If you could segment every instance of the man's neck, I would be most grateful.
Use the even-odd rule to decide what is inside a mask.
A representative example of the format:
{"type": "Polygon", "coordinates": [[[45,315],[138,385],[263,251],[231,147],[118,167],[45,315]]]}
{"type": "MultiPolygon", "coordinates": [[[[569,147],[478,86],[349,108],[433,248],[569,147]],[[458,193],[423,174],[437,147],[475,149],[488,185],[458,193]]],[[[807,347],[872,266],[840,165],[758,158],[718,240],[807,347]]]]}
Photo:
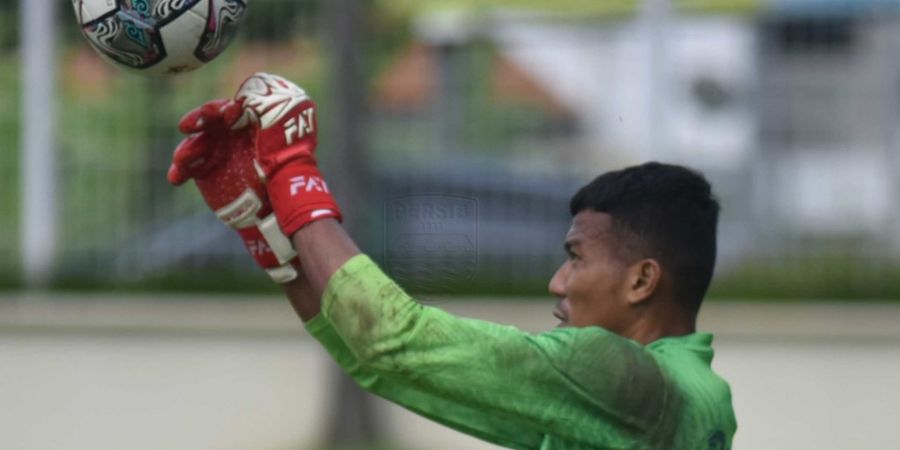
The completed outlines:
{"type": "Polygon", "coordinates": [[[682,336],[696,332],[696,321],[694,317],[684,317],[681,315],[664,315],[658,314],[643,317],[643,318],[633,323],[631,327],[621,334],[644,345],[665,337],[676,336],[682,336]]]}

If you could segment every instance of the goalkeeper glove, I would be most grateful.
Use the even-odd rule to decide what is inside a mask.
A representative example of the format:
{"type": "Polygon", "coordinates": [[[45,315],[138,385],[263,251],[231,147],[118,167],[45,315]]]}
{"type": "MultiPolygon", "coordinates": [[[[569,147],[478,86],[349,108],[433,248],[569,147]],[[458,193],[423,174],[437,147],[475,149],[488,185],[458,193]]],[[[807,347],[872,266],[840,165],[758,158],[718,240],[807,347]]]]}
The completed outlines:
{"type": "Polygon", "coordinates": [[[238,117],[232,118],[233,111],[227,111],[229,121],[234,120],[233,129],[251,129],[253,137],[257,163],[265,179],[267,192],[279,224],[285,235],[290,236],[307,224],[325,218],[343,219],[341,213],[318,169],[315,154],[317,143],[316,105],[301,87],[278,76],[258,72],[245,80],[237,91],[235,101],[243,107],[238,117]]]}
{"type": "Polygon", "coordinates": [[[179,123],[180,130],[189,136],[182,141],[175,150],[167,178],[170,183],[177,186],[193,179],[206,203],[221,221],[237,230],[244,244],[257,263],[278,283],[287,283],[298,276],[299,261],[290,242],[279,228],[267,198],[258,168],[254,161],[255,152],[252,129],[234,129],[228,124],[241,114],[242,106],[237,102],[226,100],[214,100],[203,105],[186,114],[179,123]]]}

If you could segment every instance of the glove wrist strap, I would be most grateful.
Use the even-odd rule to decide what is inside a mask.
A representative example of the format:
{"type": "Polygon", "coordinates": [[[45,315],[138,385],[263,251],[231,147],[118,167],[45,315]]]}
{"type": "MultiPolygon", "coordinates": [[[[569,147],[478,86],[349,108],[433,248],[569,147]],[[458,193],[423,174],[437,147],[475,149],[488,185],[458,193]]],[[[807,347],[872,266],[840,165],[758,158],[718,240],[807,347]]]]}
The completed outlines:
{"type": "Polygon", "coordinates": [[[302,227],[314,221],[326,218],[334,218],[341,222],[342,218],[340,210],[318,168],[311,164],[298,163],[286,165],[273,174],[267,183],[267,192],[279,224],[285,235],[289,237],[302,227]]]}
{"type": "Polygon", "coordinates": [[[258,265],[265,269],[272,279],[278,283],[285,283],[296,278],[298,274],[292,262],[296,260],[297,254],[287,237],[280,229],[275,215],[271,214],[261,219],[257,216],[263,206],[263,202],[253,189],[249,188],[234,200],[221,208],[215,211],[216,216],[227,225],[236,228],[245,246],[258,265]]]}

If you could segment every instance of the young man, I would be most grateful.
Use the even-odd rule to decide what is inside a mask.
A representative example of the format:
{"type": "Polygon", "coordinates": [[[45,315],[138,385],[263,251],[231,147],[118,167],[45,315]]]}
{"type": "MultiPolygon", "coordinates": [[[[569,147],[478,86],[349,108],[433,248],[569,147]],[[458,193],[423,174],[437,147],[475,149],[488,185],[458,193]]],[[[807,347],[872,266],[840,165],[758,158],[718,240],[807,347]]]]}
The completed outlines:
{"type": "Polygon", "coordinates": [[[283,288],[309,331],[361,386],[422,415],[479,438],[510,448],[552,450],[585,449],[729,450],[736,427],[728,384],[711,371],[711,335],[695,332],[695,318],[711,277],[715,258],[718,206],[704,177],[682,167],[652,163],[602,175],[581,189],[571,201],[572,225],[564,244],[569,257],[549,282],[561,327],[542,334],[529,334],[512,327],[461,318],[415,302],[356,247],[340,226],[341,214],[317,168],[315,106],[299,87],[277,76],[258,73],[244,82],[233,101],[213,101],[186,115],[179,127],[191,135],[177,148],[168,179],[178,185],[193,177],[208,204],[226,224],[236,227],[255,258],[283,288]]]}

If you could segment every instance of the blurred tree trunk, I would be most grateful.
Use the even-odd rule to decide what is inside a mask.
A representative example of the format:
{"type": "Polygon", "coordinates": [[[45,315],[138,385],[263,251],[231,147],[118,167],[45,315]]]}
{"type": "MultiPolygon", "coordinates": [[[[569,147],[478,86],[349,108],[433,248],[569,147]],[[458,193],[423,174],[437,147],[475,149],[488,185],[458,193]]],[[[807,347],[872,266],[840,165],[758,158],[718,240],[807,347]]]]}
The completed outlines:
{"type": "MultiPolygon", "coordinates": [[[[364,74],[364,49],[368,12],[371,6],[369,0],[330,0],[324,3],[326,39],[330,57],[330,91],[333,104],[325,105],[327,128],[331,130],[324,151],[328,156],[324,169],[336,197],[345,213],[345,227],[364,250],[369,211],[367,194],[370,190],[368,167],[365,148],[368,110],[366,82],[364,74]]],[[[335,366],[334,414],[328,432],[328,444],[333,448],[357,447],[379,442],[381,438],[375,415],[372,395],[365,392],[351,379],[335,366]]]]}

